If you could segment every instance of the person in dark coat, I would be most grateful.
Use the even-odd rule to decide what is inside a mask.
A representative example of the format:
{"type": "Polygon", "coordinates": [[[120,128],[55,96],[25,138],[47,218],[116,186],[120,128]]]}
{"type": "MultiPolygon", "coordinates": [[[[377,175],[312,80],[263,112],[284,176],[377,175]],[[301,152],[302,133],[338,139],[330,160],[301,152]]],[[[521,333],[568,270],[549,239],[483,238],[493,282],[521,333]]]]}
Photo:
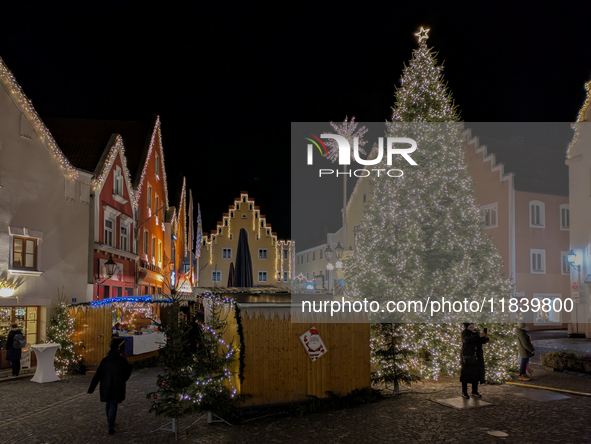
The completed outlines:
{"type": "Polygon", "coordinates": [[[526,324],[521,322],[515,330],[519,352],[521,359],[520,373],[519,378],[520,380],[529,381],[531,380],[527,373],[527,366],[531,357],[533,357],[535,349],[528,334],[527,334],[525,330],[526,324]]]}
{"type": "Polygon", "coordinates": [[[479,398],[483,397],[478,393],[478,383],[484,384],[485,380],[485,367],[484,363],[482,345],[490,341],[487,334],[479,332],[475,330],[474,324],[470,323],[464,323],[465,328],[462,333],[462,350],[461,367],[462,397],[469,398],[467,390],[468,383],[472,383],[472,397],[479,398]]]}
{"type": "Polygon", "coordinates": [[[119,349],[124,342],[115,338],[111,343],[110,350],[106,357],[101,360],[87,393],[92,394],[100,381],[100,401],[106,403],[106,412],[108,424],[109,434],[113,434],[117,411],[118,403],[124,402],[126,391],[126,383],[131,374],[131,367],[125,358],[120,354],[119,349]]]}
{"type": "Polygon", "coordinates": [[[5,359],[12,362],[12,377],[16,377],[19,375],[21,366],[20,362],[22,354],[22,348],[16,348],[13,346],[14,340],[15,335],[22,334],[22,331],[15,322],[11,326],[11,330],[8,335],[7,339],[6,348],[7,351],[5,359]]]}

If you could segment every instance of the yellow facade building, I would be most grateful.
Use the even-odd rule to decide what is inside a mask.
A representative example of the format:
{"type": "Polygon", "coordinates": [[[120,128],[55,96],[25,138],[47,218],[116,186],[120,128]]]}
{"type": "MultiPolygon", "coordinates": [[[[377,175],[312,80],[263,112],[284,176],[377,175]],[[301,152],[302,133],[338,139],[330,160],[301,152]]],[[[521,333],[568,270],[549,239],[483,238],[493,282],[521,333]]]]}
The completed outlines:
{"type": "Polygon", "coordinates": [[[240,197],[235,199],[234,204],[229,206],[228,212],[223,214],[222,221],[218,222],[216,230],[212,230],[209,236],[204,235],[201,244],[201,256],[199,260],[199,266],[198,287],[227,287],[230,268],[231,264],[235,264],[238,245],[239,235],[242,228],[246,229],[251,257],[254,286],[289,286],[295,271],[295,243],[290,240],[278,240],[277,234],[273,232],[271,226],[247,192],[241,192],[240,197]]]}

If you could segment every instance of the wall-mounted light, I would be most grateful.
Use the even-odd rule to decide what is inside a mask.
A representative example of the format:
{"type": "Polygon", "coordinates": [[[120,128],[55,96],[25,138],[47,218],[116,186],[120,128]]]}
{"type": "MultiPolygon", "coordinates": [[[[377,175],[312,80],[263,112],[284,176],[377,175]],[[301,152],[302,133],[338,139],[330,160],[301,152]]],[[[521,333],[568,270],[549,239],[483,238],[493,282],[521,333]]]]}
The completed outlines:
{"type": "Polygon", "coordinates": [[[112,278],[115,273],[117,269],[117,263],[115,263],[112,257],[112,255],[110,255],[108,261],[104,264],[105,270],[106,278],[99,282],[100,278],[99,276],[95,276],[95,284],[101,284],[105,282],[107,280],[112,278]]]}

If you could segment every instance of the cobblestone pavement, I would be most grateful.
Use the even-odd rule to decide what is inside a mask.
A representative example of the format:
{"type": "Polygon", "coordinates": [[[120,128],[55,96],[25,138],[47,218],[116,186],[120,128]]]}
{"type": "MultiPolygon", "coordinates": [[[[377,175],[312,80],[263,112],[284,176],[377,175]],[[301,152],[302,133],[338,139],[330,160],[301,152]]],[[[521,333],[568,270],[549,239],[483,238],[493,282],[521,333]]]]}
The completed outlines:
{"type": "Polygon", "coordinates": [[[576,352],[584,355],[591,354],[591,339],[579,338],[567,338],[568,334],[566,330],[549,330],[547,331],[542,330],[538,331],[527,332],[531,335],[536,351],[535,355],[532,359],[532,362],[536,363],[540,363],[540,356],[546,353],[557,351],[576,352]]]}
{"type": "MultiPolygon", "coordinates": [[[[373,404],[326,413],[308,415],[302,418],[272,416],[250,421],[240,426],[230,427],[224,424],[199,423],[179,433],[179,442],[208,443],[380,443],[385,442],[408,443],[580,443],[591,442],[591,397],[571,395],[569,399],[541,402],[518,397],[514,394],[534,389],[511,385],[484,386],[481,391],[491,406],[465,410],[456,409],[438,404],[433,400],[460,396],[458,380],[448,379],[438,383],[419,383],[409,391],[373,404]],[[491,431],[505,432],[509,436],[500,438],[489,435],[491,431]]],[[[92,395],[86,394],[91,376],[70,377],[60,382],[45,384],[32,383],[27,378],[0,383],[0,443],[132,443],[174,443],[172,432],[161,431],[151,432],[166,423],[165,419],[147,413],[149,403],[144,394],[152,390],[158,369],[143,369],[133,373],[128,385],[127,400],[120,405],[115,436],[108,436],[103,404],[99,400],[98,390],[92,395]]],[[[545,371],[543,367],[535,365],[534,381],[528,384],[590,392],[591,379],[579,375],[545,371]]],[[[181,427],[187,427],[195,418],[182,420],[181,427]]]]}

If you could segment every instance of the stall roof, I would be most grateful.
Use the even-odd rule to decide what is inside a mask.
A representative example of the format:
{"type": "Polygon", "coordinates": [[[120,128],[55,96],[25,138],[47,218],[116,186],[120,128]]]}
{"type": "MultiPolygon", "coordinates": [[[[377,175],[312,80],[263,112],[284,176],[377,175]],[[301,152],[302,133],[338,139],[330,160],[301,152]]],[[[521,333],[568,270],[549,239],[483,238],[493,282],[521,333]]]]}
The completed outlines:
{"type": "MultiPolygon", "coordinates": [[[[246,304],[265,304],[271,306],[278,306],[282,305],[289,306],[292,304],[292,292],[284,287],[265,287],[243,288],[234,288],[211,287],[207,288],[197,288],[197,295],[206,292],[217,294],[229,299],[233,299],[237,303],[241,305],[246,304]]],[[[307,291],[309,292],[295,293],[293,294],[313,296],[317,300],[332,300],[337,297],[340,301],[343,295],[334,295],[330,293],[315,291],[307,291]]]]}

